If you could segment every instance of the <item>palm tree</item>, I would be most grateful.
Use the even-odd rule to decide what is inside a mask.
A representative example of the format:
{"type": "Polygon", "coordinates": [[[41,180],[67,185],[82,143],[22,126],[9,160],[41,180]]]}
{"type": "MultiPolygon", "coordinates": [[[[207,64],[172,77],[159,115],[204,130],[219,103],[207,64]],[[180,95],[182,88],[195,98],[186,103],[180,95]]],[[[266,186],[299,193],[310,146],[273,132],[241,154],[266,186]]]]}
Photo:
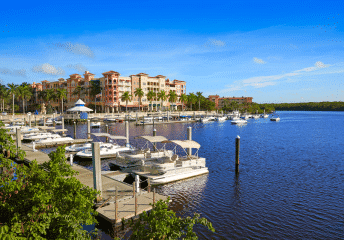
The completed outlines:
{"type": "Polygon", "coordinates": [[[31,98],[32,95],[31,90],[29,85],[21,85],[17,87],[17,94],[18,98],[22,99],[23,107],[23,114],[25,114],[25,99],[27,99],[31,98]]]}
{"type": "Polygon", "coordinates": [[[60,98],[62,106],[61,107],[61,113],[65,112],[64,111],[63,106],[63,99],[66,98],[67,98],[67,90],[65,89],[57,89],[56,95],[59,100],[60,98]]]}
{"type": "Polygon", "coordinates": [[[84,92],[85,88],[82,86],[78,85],[74,90],[72,94],[73,95],[78,95],[78,98],[80,98],[80,95],[84,92]]]}
{"type": "Polygon", "coordinates": [[[131,96],[128,91],[127,91],[123,93],[121,97],[121,101],[126,101],[126,113],[127,111],[127,107],[128,101],[132,100],[131,99],[131,96]]]}
{"type": "Polygon", "coordinates": [[[12,108],[12,112],[14,116],[14,100],[16,93],[17,85],[12,83],[13,84],[8,84],[8,86],[10,90],[9,90],[12,95],[13,103],[12,108]]]}
{"type": "Polygon", "coordinates": [[[150,101],[151,105],[151,111],[153,111],[153,106],[152,102],[156,97],[156,93],[154,91],[150,90],[147,94],[147,100],[150,101]]]}
{"type": "Polygon", "coordinates": [[[187,95],[183,93],[182,95],[181,93],[180,100],[183,104],[183,109],[181,110],[184,110],[185,106],[185,102],[186,104],[188,100],[188,96],[187,95]]]}
{"type": "Polygon", "coordinates": [[[193,93],[190,93],[188,96],[188,103],[191,104],[191,108],[190,106],[191,112],[192,110],[192,104],[195,104],[197,100],[197,96],[193,93]]]}
{"type": "Polygon", "coordinates": [[[166,101],[168,97],[166,94],[167,93],[163,90],[161,90],[157,95],[158,99],[161,100],[161,104],[160,109],[161,110],[163,105],[163,101],[166,101]]]}
{"type": "Polygon", "coordinates": [[[144,95],[144,93],[142,89],[141,88],[137,88],[134,92],[135,96],[138,97],[139,97],[139,113],[140,111],[141,100],[144,95]]]}
{"type": "Polygon", "coordinates": [[[8,90],[5,85],[0,84],[0,100],[2,100],[1,103],[2,104],[1,107],[1,112],[4,112],[5,110],[5,100],[8,96],[9,93],[8,90]]]}
{"type": "Polygon", "coordinates": [[[173,91],[171,89],[168,95],[170,104],[171,103],[173,103],[177,101],[177,99],[178,95],[173,91]]]}
{"type": "Polygon", "coordinates": [[[199,103],[199,109],[198,109],[200,112],[200,102],[202,98],[203,98],[205,97],[201,94],[204,92],[196,92],[197,97],[196,97],[199,103]]]}

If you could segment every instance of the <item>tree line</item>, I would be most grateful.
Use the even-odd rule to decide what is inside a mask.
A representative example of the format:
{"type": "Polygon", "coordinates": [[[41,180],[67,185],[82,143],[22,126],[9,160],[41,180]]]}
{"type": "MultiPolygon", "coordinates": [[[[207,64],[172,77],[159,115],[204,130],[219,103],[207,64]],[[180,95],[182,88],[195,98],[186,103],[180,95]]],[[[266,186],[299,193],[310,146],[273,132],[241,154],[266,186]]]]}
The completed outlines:
{"type": "Polygon", "coordinates": [[[264,105],[272,107],[276,109],[276,110],[287,111],[344,111],[344,102],[339,101],[335,101],[333,102],[317,102],[297,103],[278,103],[264,104],[264,105]]]}

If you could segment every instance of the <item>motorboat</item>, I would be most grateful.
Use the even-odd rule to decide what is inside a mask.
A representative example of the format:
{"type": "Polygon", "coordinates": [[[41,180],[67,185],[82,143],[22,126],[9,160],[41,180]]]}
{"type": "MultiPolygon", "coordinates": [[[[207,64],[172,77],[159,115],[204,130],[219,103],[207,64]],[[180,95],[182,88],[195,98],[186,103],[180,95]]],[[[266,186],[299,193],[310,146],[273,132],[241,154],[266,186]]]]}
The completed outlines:
{"type": "Polygon", "coordinates": [[[241,119],[247,120],[251,117],[248,115],[245,115],[241,116],[241,119]]]}
{"type": "Polygon", "coordinates": [[[23,136],[23,140],[26,141],[34,141],[42,139],[51,138],[61,137],[60,135],[51,133],[43,132],[44,133],[40,132],[39,132],[37,133],[32,133],[26,134],[23,136]]]}
{"type": "Polygon", "coordinates": [[[259,119],[260,117],[260,115],[253,115],[254,120],[255,119],[259,119]]]}
{"type": "Polygon", "coordinates": [[[223,116],[222,117],[218,117],[217,116],[216,121],[223,121],[227,120],[227,116],[223,116]]]}
{"type": "MultiPolygon", "coordinates": [[[[122,152],[127,152],[132,150],[132,147],[128,146],[128,147],[119,145],[114,143],[115,144],[107,145],[100,145],[100,158],[103,158],[111,156],[116,156],[117,153],[122,152]]],[[[77,153],[76,156],[82,158],[92,158],[92,150],[91,148],[87,148],[77,153]]]]}
{"type": "Polygon", "coordinates": [[[268,118],[270,116],[267,114],[263,114],[262,113],[261,118],[268,118]]]}
{"type": "Polygon", "coordinates": [[[269,119],[272,121],[280,121],[280,119],[278,115],[274,115],[269,119]]]}
{"type": "Polygon", "coordinates": [[[25,126],[7,126],[9,127],[5,127],[3,128],[11,130],[9,132],[11,133],[16,132],[16,129],[20,129],[21,131],[21,133],[25,133],[36,132],[41,131],[37,128],[33,128],[25,126]]]}
{"type": "Polygon", "coordinates": [[[94,127],[95,128],[100,127],[101,123],[99,122],[91,122],[90,125],[90,127],[94,127]]]}
{"type": "Polygon", "coordinates": [[[61,137],[59,134],[58,136],[60,137],[55,136],[57,137],[49,137],[45,139],[42,139],[40,140],[34,142],[40,144],[49,143],[59,143],[64,142],[73,141],[74,139],[70,137],[61,137]]]}
{"type": "Polygon", "coordinates": [[[177,155],[174,150],[174,154],[161,157],[153,158],[155,157],[147,158],[141,161],[141,166],[131,171],[132,173],[140,175],[142,177],[149,179],[151,184],[154,185],[164,184],[192,177],[209,173],[209,171],[206,165],[206,159],[198,156],[198,151],[200,147],[200,144],[194,141],[190,140],[168,140],[161,143],[172,143],[181,147],[185,151],[186,155],[182,156],[177,155]],[[197,152],[193,155],[194,154],[187,154],[186,149],[189,148],[196,148],[197,152]]]}
{"type": "Polygon", "coordinates": [[[87,143],[83,144],[74,144],[70,146],[68,146],[65,148],[66,152],[77,152],[82,151],[86,149],[91,149],[92,145],[91,143],[87,143]]]}
{"type": "Polygon", "coordinates": [[[152,123],[153,121],[153,117],[145,117],[144,116],[143,121],[140,122],[142,123],[152,123]]]}
{"type": "Polygon", "coordinates": [[[237,125],[242,124],[246,124],[247,122],[247,120],[241,119],[234,119],[236,120],[232,120],[231,123],[232,124],[236,124],[237,125]]]}

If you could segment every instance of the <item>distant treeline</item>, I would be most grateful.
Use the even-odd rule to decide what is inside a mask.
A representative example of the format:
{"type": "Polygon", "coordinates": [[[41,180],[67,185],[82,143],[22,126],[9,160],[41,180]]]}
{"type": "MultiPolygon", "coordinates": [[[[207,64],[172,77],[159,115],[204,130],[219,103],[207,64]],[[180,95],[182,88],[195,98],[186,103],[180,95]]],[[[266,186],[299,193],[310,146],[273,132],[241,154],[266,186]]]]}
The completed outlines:
{"type": "Polygon", "coordinates": [[[344,102],[309,102],[307,103],[288,103],[268,104],[261,104],[263,105],[267,105],[272,107],[276,110],[291,111],[344,111],[344,102]]]}

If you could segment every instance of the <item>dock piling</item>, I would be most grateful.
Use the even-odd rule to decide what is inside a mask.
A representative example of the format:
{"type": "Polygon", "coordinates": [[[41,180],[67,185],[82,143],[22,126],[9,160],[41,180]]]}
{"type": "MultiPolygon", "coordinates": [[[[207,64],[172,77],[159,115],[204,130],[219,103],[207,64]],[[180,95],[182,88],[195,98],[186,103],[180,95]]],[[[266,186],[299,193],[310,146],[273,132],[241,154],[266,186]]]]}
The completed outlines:
{"type": "Polygon", "coordinates": [[[126,118],[125,121],[125,125],[126,139],[126,147],[129,147],[130,146],[129,141],[129,115],[128,117],[124,117],[126,118]]]}
{"type": "Polygon", "coordinates": [[[237,174],[239,171],[239,159],[240,143],[240,137],[239,134],[236,138],[236,148],[235,163],[235,170],[237,174]]]}
{"type": "Polygon", "coordinates": [[[116,224],[118,216],[118,191],[116,186],[115,188],[115,224],[116,224]]]}
{"type": "MultiPolygon", "coordinates": [[[[108,124],[106,124],[106,132],[108,135],[109,131],[108,124]]],[[[106,142],[110,141],[109,140],[107,136],[106,138],[106,142]]]]}
{"type": "Polygon", "coordinates": [[[138,113],[136,113],[136,126],[138,123],[138,113]]]}
{"type": "Polygon", "coordinates": [[[155,203],[155,191],[156,191],[154,187],[153,192],[153,206],[155,203]]]}
{"type": "Polygon", "coordinates": [[[35,126],[37,126],[37,120],[35,115],[35,126]]]}
{"type": "MultiPolygon", "coordinates": [[[[192,140],[192,127],[188,127],[187,130],[187,140],[192,140]]],[[[190,157],[192,154],[192,148],[187,148],[187,153],[190,157]]]]}
{"type": "Polygon", "coordinates": [[[74,139],[76,139],[76,122],[74,120],[74,139]]]}
{"type": "Polygon", "coordinates": [[[20,128],[17,128],[16,131],[16,139],[17,151],[17,155],[18,157],[19,150],[21,147],[21,132],[20,128]]]}
{"type": "Polygon", "coordinates": [[[167,111],[167,122],[169,122],[169,111],[167,111]]]}
{"type": "Polygon", "coordinates": [[[31,129],[31,115],[29,115],[29,126],[31,129]]]}
{"type": "Polygon", "coordinates": [[[136,193],[139,193],[140,191],[140,180],[139,175],[135,175],[135,179],[136,193]]]}
{"type": "Polygon", "coordinates": [[[148,193],[150,193],[151,189],[150,178],[147,179],[148,184],[147,189],[148,193]]]}
{"type": "Polygon", "coordinates": [[[137,202],[137,192],[135,195],[135,216],[137,216],[138,205],[137,202]]]}
{"type": "MultiPolygon", "coordinates": [[[[61,118],[62,124],[62,129],[64,129],[64,117],[61,118]]],[[[65,135],[63,130],[62,133],[63,137],[65,135]]]]}
{"type": "Polygon", "coordinates": [[[38,151],[35,149],[35,142],[33,142],[32,145],[33,149],[33,153],[34,152],[38,151]]]}
{"type": "Polygon", "coordinates": [[[91,120],[87,120],[87,139],[90,139],[91,137],[90,121],[91,120]]]}
{"type": "Polygon", "coordinates": [[[73,154],[70,154],[70,165],[73,166],[73,154]]]}
{"type": "Polygon", "coordinates": [[[45,117],[44,115],[43,117],[43,126],[45,127],[46,126],[45,117]]]}
{"type": "Polygon", "coordinates": [[[101,170],[100,151],[100,143],[98,142],[93,142],[92,145],[92,155],[93,173],[93,177],[94,189],[98,191],[100,191],[100,196],[101,198],[102,187],[101,170]]]}

